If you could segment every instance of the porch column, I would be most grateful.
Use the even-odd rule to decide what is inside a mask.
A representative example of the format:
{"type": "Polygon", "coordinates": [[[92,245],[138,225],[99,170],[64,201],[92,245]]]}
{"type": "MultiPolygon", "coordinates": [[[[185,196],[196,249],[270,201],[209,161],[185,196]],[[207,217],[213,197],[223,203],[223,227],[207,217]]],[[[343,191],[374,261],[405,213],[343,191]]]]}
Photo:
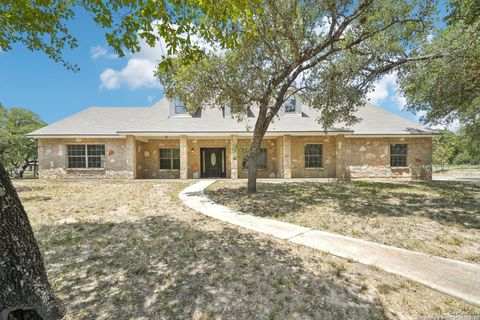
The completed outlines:
{"type": "Polygon", "coordinates": [[[135,137],[130,135],[129,134],[126,138],[126,169],[129,173],[129,178],[131,179],[135,179],[137,178],[136,169],[136,146],[135,137]]]}
{"type": "Polygon", "coordinates": [[[344,135],[337,135],[335,139],[336,141],[336,178],[339,179],[347,179],[349,178],[347,170],[346,162],[345,149],[346,148],[345,144],[344,135]]]}
{"type": "Polygon", "coordinates": [[[283,137],[283,177],[287,179],[291,179],[291,137],[290,135],[286,135],[284,136],[283,137]]]}
{"type": "Polygon", "coordinates": [[[231,179],[238,179],[238,165],[237,154],[238,150],[237,137],[236,135],[232,135],[231,138],[230,158],[231,162],[231,179]]]}
{"type": "Polygon", "coordinates": [[[188,177],[188,151],[187,136],[185,135],[181,135],[180,138],[180,179],[187,179],[188,177]]]}

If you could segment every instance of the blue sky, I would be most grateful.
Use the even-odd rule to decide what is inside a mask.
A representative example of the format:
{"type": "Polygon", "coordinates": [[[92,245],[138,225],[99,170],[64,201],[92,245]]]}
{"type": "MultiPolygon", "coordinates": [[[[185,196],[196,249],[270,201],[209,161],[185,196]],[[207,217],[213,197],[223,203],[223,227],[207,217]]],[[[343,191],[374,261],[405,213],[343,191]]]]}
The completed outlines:
{"type": "MultiPolygon", "coordinates": [[[[134,106],[149,106],[163,97],[160,85],[153,76],[153,70],[162,55],[162,46],[151,48],[145,45],[140,53],[122,58],[115,57],[107,46],[101,29],[97,28],[88,13],[78,12],[74,21],[69,24],[72,34],[78,39],[79,45],[76,49],[66,52],[65,57],[71,62],[79,65],[80,71],[75,73],[50,60],[43,53],[27,51],[23,46],[16,46],[10,52],[0,52],[0,71],[2,78],[0,89],[0,102],[7,107],[23,107],[38,113],[45,122],[52,123],[91,106],[113,106],[117,107],[134,106]]],[[[395,93],[395,76],[388,76],[377,83],[375,92],[370,95],[371,102],[414,121],[416,116],[402,110],[404,100],[395,93]]]]}

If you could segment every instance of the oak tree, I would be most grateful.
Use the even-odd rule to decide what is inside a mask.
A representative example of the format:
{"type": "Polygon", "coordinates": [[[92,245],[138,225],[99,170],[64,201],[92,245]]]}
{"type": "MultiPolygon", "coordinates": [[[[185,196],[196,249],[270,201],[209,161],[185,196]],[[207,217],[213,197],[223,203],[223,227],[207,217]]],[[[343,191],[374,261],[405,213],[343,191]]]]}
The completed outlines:
{"type": "MultiPolygon", "coordinates": [[[[436,1],[428,0],[374,0],[265,0],[258,4],[252,18],[254,27],[253,32],[237,34],[237,45],[229,50],[210,53],[200,60],[193,62],[179,54],[171,68],[159,68],[158,75],[169,97],[179,97],[191,111],[206,107],[230,107],[232,114],[240,119],[244,116],[247,110],[256,110],[256,120],[248,157],[248,192],[255,192],[257,160],[261,142],[271,122],[275,120],[280,109],[292,94],[301,93],[302,101],[321,112],[319,123],[326,129],[339,122],[349,125],[357,121],[355,111],[366,103],[366,95],[378,79],[405,64],[428,60],[443,56],[444,52],[431,51],[425,52],[418,50],[426,40],[433,27],[436,9],[436,1]]],[[[240,20],[239,30],[249,29],[243,27],[240,20]]]]}

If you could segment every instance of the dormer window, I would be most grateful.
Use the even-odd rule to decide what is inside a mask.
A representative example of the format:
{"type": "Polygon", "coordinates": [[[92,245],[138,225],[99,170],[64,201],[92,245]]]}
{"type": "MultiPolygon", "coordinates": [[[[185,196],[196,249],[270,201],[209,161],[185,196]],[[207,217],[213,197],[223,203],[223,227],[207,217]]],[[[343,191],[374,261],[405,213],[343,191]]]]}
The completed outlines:
{"type": "Polygon", "coordinates": [[[293,95],[289,97],[285,103],[285,113],[295,113],[296,111],[296,99],[293,95]]]}
{"type": "Polygon", "coordinates": [[[183,114],[187,113],[186,110],[186,108],[183,102],[181,102],[177,97],[174,102],[175,104],[175,114],[183,114]]]}

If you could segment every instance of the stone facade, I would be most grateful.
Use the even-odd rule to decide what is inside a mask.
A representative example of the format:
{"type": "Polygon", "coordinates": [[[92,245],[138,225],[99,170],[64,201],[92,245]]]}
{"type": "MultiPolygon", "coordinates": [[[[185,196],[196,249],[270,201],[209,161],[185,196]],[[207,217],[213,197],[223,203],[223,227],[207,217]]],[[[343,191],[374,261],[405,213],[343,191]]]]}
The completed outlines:
{"type": "Polygon", "coordinates": [[[422,179],[431,179],[432,145],[432,138],[429,137],[425,138],[345,138],[343,149],[345,153],[345,160],[346,164],[345,173],[345,178],[390,178],[392,177],[422,179]],[[397,144],[395,143],[407,144],[407,166],[400,168],[390,168],[390,144],[397,144]]]}
{"type": "Polygon", "coordinates": [[[134,143],[133,136],[126,139],[38,139],[39,178],[98,178],[131,179],[135,178],[135,174],[133,169],[134,161],[132,144],[134,143]],[[67,144],[105,144],[104,168],[92,169],[71,169],[67,168],[67,144]]]}
{"type": "Polygon", "coordinates": [[[180,169],[167,170],[165,169],[160,169],[160,161],[159,148],[180,148],[180,138],[171,138],[169,139],[145,139],[144,141],[138,140],[136,142],[136,173],[139,179],[176,179],[180,178],[180,169]]]}
{"type": "MultiPolygon", "coordinates": [[[[251,140],[234,135],[217,138],[197,138],[185,136],[156,138],[147,138],[127,136],[128,138],[108,139],[39,139],[39,178],[77,178],[172,179],[186,178],[195,179],[201,177],[201,148],[225,148],[225,166],[227,178],[247,178],[248,170],[242,167],[242,152],[248,149],[251,140]],[[105,144],[104,168],[94,169],[67,169],[67,144],[89,144],[105,144]],[[159,148],[180,148],[180,169],[166,170],[160,169],[159,148]]],[[[357,137],[338,135],[304,136],[294,136],[286,135],[273,138],[267,136],[263,141],[261,147],[267,149],[267,169],[258,169],[258,178],[299,178],[308,177],[348,179],[353,178],[384,178],[397,177],[419,179],[431,179],[432,137],[407,137],[403,138],[377,137],[357,137]],[[323,144],[323,168],[304,168],[304,146],[311,143],[323,144]],[[390,144],[403,143],[408,144],[407,159],[407,168],[390,168],[390,144]]]]}

